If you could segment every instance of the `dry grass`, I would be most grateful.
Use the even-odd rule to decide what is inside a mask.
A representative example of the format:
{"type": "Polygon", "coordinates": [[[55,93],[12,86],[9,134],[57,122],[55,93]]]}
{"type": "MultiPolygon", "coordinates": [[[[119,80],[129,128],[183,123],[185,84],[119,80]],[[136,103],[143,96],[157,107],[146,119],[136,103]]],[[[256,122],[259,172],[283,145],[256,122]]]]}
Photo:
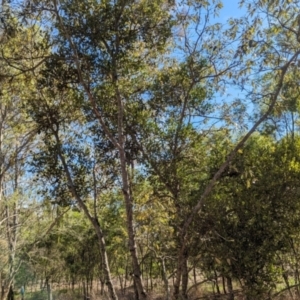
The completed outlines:
{"type": "MultiPolygon", "coordinates": [[[[188,294],[189,300],[217,300],[228,299],[228,295],[224,294],[220,284],[219,289],[222,294],[218,294],[216,287],[212,282],[205,282],[196,284],[190,287],[188,294]]],[[[69,286],[53,286],[53,300],[83,300],[83,292],[79,286],[75,286],[75,290],[69,289],[69,286]]],[[[284,289],[284,285],[281,285],[271,298],[266,297],[256,300],[291,300],[300,299],[296,292],[295,288],[290,291],[284,289]]],[[[149,291],[149,300],[165,300],[166,296],[162,284],[155,283],[153,291],[149,291]]],[[[100,287],[94,284],[94,288],[90,293],[90,298],[85,300],[107,300],[109,299],[106,288],[101,295],[100,287]]],[[[132,285],[123,290],[118,289],[117,292],[119,300],[135,300],[134,290],[132,285]]],[[[28,292],[25,299],[28,300],[43,300],[47,299],[47,295],[46,290],[40,291],[41,290],[30,293],[28,292]]],[[[238,285],[234,285],[235,300],[244,300],[246,299],[238,285]]],[[[170,283],[171,290],[169,294],[172,295],[173,291],[171,281],[170,283]]],[[[16,300],[20,300],[19,295],[16,295],[16,300]]]]}
{"type": "MultiPolygon", "coordinates": [[[[223,300],[228,299],[228,295],[224,294],[218,294],[206,291],[207,292],[199,291],[194,291],[189,294],[189,300],[223,300]]],[[[69,300],[82,299],[82,295],[78,298],[78,294],[71,292],[73,291],[68,291],[68,292],[61,294],[54,295],[53,300],[69,300]]],[[[288,291],[283,291],[285,292],[279,294],[275,297],[270,299],[264,298],[266,299],[256,299],[259,300],[292,300],[299,299],[294,292],[292,298],[288,291]]],[[[126,290],[125,294],[121,293],[121,291],[118,291],[118,296],[119,300],[135,300],[134,294],[133,290],[126,290]]],[[[99,291],[93,291],[90,295],[90,300],[108,300],[109,298],[106,291],[102,296],[99,291]]],[[[149,292],[149,300],[164,300],[166,299],[165,295],[154,291],[149,292]]],[[[235,292],[235,300],[246,300],[245,296],[242,295],[241,291],[237,290],[235,292]]]]}

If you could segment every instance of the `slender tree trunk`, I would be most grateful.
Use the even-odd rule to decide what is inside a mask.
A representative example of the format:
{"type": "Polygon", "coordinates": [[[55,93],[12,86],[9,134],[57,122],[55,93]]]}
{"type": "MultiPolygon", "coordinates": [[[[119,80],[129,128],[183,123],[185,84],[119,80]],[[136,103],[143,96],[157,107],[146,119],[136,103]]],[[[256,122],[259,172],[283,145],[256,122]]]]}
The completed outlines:
{"type": "Polygon", "coordinates": [[[136,283],[137,282],[133,279],[134,292],[135,296],[135,300],[138,300],[139,298],[139,294],[138,289],[136,283]]]}
{"type": "Polygon", "coordinates": [[[150,290],[153,291],[153,280],[152,276],[153,268],[153,260],[151,255],[150,268],[149,272],[150,282],[150,290]]]}
{"type": "Polygon", "coordinates": [[[125,201],[127,221],[127,228],[129,240],[129,249],[131,256],[132,260],[133,274],[133,279],[138,292],[138,300],[142,300],[147,298],[147,295],[144,289],[141,277],[141,273],[140,266],[138,261],[137,250],[135,239],[135,235],[133,225],[133,200],[130,192],[128,175],[125,156],[125,150],[119,151],[120,155],[122,173],[123,189],[122,189],[125,201]]]}
{"type": "MultiPolygon", "coordinates": [[[[0,206],[1,204],[0,209],[1,211],[5,211],[7,216],[7,211],[5,210],[5,206],[3,205],[4,199],[4,186],[3,188],[4,182],[4,155],[2,151],[3,141],[3,126],[5,114],[5,107],[2,107],[2,105],[0,102],[0,111],[1,115],[0,124],[0,206]]],[[[7,298],[8,292],[5,282],[4,274],[2,272],[1,274],[1,300],[3,300],[7,298]]],[[[2,5],[3,7],[3,3],[2,1],[2,5]]]]}
{"type": "Polygon", "coordinates": [[[91,293],[93,289],[93,283],[94,279],[93,281],[93,276],[91,273],[90,284],[90,289],[91,293]]]}
{"type": "Polygon", "coordinates": [[[291,299],[294,299],[293,294],[290,287],[288,276],[287,272],[285,272],[283,266],[282,267],[282,272],[283,270],[282,276],[286,285],[291,299]]]}
{"type": "Polygon", "coordinates": [[[92,217],[87,207],[84,202],[78,194],[73,182],[72,177],[67,164],[63,153],[62,152],[61,143],[57,131],[53,130],[53,133],[57,143],[58,147],[58,155],[62,163],[67,179],[69,186],[71,192],[75,198],[78,204],[83,210],[85,214],[92,224],[96,232],[98,238],[99,248],[102,255],[102,267],[108,289],[109,295],[112,300],[117,300],[118,298],[111,280],[111,276],[108,259],[106,249],[105,241],[103,232],[99,222],[96,217],[92,217]]]}
{"type": "Polygon", "coordinates": [[[2,273],[0,270],[0,300],[2,297],[2,289],[3,285],[2,278],[2,273]]]}
{"type": "Polygon", "coordinates": [[[182,299],[187,300],[188,298],[187,292],[188,286],[188,279],[189,281],[188,272],[188,255],[187,250],[185,253],[183,262],[182,267],[182,299]]]}
{"type": "Polygon", "coordinates": [[[8,300],[13,300],[14,298],[13,288],[15,272],[15,256],[17,237],[17,207],[16,202],[14,202],[13,207],[13,214],[14,215],[10,216],[10,211],[8,206],[7,204],[5,210],[6,208],[7,229],[7,236],[9,248],[9,267],[8,284],[7,288],[8,294],[7,296],[8,300]]]}
{"type": "Polygon", "coordinates": [[[102,230],[98,221],[99,220],[94,220],[94,227],[97,233],[99,244],[100,249],[102,254],[102,259],[103,263],[102,266],[108,289],[110,295],[112,300],[117,300],[118,298],[112,283],[110,271],[108,258],[106,250],[105,240],[103,235],[102,230]]]}
{"type": "Polygon", "coordinates": [[[183,235],[181,235],[178,247],[177,262],[175,279],[174,284],[173,300],[174,298],[175,300],[179,299],[180,293],[180,286],[182,278],[183,266],[185,257],[184,256],[185,250],[186,252],[185,245],[185,240],[183,235]]]}
{"type": "Polygon", "coordinates": [[[83,290],[83,299],[86,300],[87,291],[86,290],[85,282],[86,281],[82,280],[83,290]]]}
{"type": "Polygon", "coordinates": [[[84,282],[85,288],[85,299],[89,299],[89,281],[87,277],[86,277],[84,282]]]}
{"type": "Polygon", "coordinates": [[[220,295],[221,294],[220,291],[218,280],[218,276],[216,270],[214,269],[215,280],[216,284],[217,293],[220,295]]]}
{"type": "Polygon", "coordinates": [[[179,256],[176,258],[178,259],[178,263],[176,271],[176,274],[174,282],[174,291],[173,296],[174,300],[180,299],[179,298],[180,289],[181,277],[181,269],[182,271],[181,265],[181,261],[179,256]]]}
{"type": "Polygon", "coordinates": [[[167,276],[165,264],[165,258],[163,257],[161,257],[162,273],[163,280],[165,288],[166,300],[169,300],[170,296],[169,289],[168,277],[167,276]]]}
{"type": "Polygon", "coordinates": [[[53,300],[52,293],[52,289],[51,285],[50,278],[48,278],[46,279],[47,293],[47,299],[49,300],[53,300]]]}
{"type": "Polygon", "coordinates": [[[228,291],[228,300],[234,300],[235,296],[234,298],[233,288],[232,281],[231,277],[227,276],[226,279],[228,291]]]}
{"type": "Polygon", "coordinates": [[[16,226],[17,226],[16,222],[17,218],[14,214],[16,214],[16,203],[14,203],[13,216],[10,215],[10,210],[8,205],[5,206],[6,228],[6,232],[9,252],[8,254],[9,270],[7,284],[5,288],[6,291],[3,296],[4,299],[13,300],[14,297],[13,292],[13,287],[15,271],[15,261],[16,239],[16,226]]]}
{"type": "Polygon", "coordinates": [[[4,300],[5,298],[5,287],[3,282],[2,281],[1,288],[1,299],[4,300]]]}
{"type": "Polygon", "coordinates": [[[14,292],[13,287],[11,284],[10,286],[8,295],[7,300],[14,300],[14,292]]]}
{"type": "Polygon", "coordinates": [[[225,282],[225,278],[222,274],[222,281],[223,293],[226,294],[227,294],[225,282]]]}

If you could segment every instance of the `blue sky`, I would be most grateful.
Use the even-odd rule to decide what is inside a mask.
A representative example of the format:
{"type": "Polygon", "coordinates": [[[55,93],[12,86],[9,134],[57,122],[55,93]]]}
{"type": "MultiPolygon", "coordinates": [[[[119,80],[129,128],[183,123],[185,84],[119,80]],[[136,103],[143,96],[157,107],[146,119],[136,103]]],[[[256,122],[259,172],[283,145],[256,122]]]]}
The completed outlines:
{"type": "Polygon", "coordinates": [[[229,18],[233,17],[233,18],[242,16],[245,12],[246,11],[244,7],[243,8],[239,8],[239,1],[237,0],[224,0],[222,1],[224,6],[221,12],[220,13],[220,21],[223,22],[229,19],[229,18]]]}
{"type": "MultiPolygon", "coordinates": [[[[229,19],[232,18],[239,18],[243,16],[247,13],[245,6],[241,7],[240,6],[239,4],[240,0],[223,0],[223,7],[215,21],[224,24],[226,24],[229,19]]],[[[224,102],[224,101],[229,103],[233,101],[235,99],[245,99],[245,91],[241,91],[238,87],[231,86],[227,86],[225,95],[215,95],[217,100],[217,101],[224,102]]],[[[248,102],[247,107],[247,112],[250,116],[252,113],[254,108],[252,104],[248,102]]],[[[248,123],[250,121],[246,121],[247,124],[248,123]]],[[[236,125],[238,129],[238,127],[240,126],[236,125]]]]}

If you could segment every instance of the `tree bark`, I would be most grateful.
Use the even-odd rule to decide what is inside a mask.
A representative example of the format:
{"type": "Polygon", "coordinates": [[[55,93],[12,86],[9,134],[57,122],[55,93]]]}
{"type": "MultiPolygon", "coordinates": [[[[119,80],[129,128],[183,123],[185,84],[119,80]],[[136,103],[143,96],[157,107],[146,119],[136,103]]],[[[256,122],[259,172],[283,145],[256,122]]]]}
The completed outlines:
{"type": "Polygon", "coordinates": [[[166,300],[169,300],[170,296],[169,288],[169,284],[166,270],[165,261],[165,257],[161,257],[161,261],[162,269],[162,275],[165,288],[166,298],[166,300]]]}
{"type": "Polygon", "coordinates": [[[182,252],[185,250],[184,247],[180,246],[178,248],[177,261],[177,265],[175,278],[174,287],[173,297],[175,300],[179,299],[180,293],[180,287],[182,275],[182,267],[184,256],[182,252]]]}
{"type": "Polygon", "coordinates": [[[52,294],[52,290],[51,283],[50,284],[49,279],[47,279],[47,284],[46,282],[47,288],[47,299],[49,300],[53,300],[52,294]]]}
{"type": "Polygon", "coordinates": [[[137,249],[135,239],[135,235],[133,225],[133,200],[131,194],[129,185],[128,172],[126,164],[125,152],[124,149],[120,149],[119,152],[121,164],[122,176],[123,185],[123,189],[122,189],[125,201],[127,221],[127,228],[129,240],[129,249],[131,256],[132,260],[133,274],[133,279],[135,283],[138,293],[139,300],[147,299],[147,295],[144,289],[141,277],[141,273],[140,266],[138,260],[137,253],[137,249]]]}
{"type": "Polygon", "coordinates": [[[182,265],[182,289],[181,296],[182,294],[182,299],[187,300],[188,298],[187,292],[188,288],[188,279],[189,281],[188,275],[189,271],[188,273],[188,254],[186,250],[184,257],[184,259],[182,265]]]}
{"type": "Polygon", "coordinates": [[[227,276],[226,279],[228,291],[228,300],[234,300],[235,296],[234,298],[233,288],[232,281],[231,277],[227,276]]]}
{"type": "Polygon", "coordinates": [[[8,295],[7,300],[14,300],[14,292],[12,284],[10,286],[8,295]]]}

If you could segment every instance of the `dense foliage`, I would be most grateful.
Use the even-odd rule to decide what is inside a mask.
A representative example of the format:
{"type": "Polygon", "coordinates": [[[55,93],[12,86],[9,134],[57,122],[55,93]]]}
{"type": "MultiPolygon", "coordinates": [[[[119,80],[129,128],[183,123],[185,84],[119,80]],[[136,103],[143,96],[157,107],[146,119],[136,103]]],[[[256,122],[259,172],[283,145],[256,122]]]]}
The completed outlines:
{"type": "Polygon", "coordinates": [[[142,300],[158,297],[165,299],[274,299],[278,296],[295,299],[300,297],[300,137],[299,132],[300,0],[269,0],[240,1],[242,17],[221,20],[223,3],[217,0],[114,0],[25,0],[21,1],[2,1],[0,12],[0,270],[1,300],[21,299],[23,293],[30,299],[108,299],[127,297],[142,300]]]}

